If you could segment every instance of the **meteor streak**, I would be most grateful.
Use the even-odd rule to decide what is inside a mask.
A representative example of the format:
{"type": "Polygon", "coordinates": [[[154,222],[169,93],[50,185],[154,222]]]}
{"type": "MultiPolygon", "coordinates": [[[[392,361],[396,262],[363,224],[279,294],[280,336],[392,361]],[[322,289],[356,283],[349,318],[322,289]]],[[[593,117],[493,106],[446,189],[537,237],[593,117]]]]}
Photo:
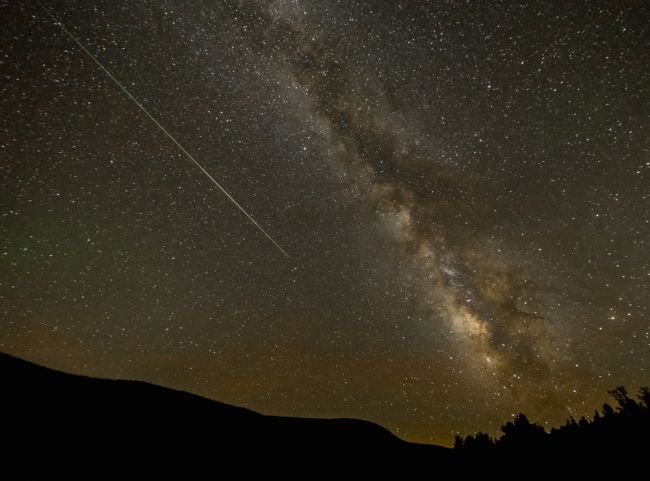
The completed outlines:
{"type": "Polygon", "coordinates": [[[95,63],[149,119],[180,149],[182,153],[194,163],[212,182],[249,220],[262,233],[287,257],[290,257],[287,253],[233,197],[179,142],[127,89],[99,60],[96,56],[91,53],[82,42],[63,25],[39,0],[35,0],[36,3],[70,39],[74,41],[95,63]]]}

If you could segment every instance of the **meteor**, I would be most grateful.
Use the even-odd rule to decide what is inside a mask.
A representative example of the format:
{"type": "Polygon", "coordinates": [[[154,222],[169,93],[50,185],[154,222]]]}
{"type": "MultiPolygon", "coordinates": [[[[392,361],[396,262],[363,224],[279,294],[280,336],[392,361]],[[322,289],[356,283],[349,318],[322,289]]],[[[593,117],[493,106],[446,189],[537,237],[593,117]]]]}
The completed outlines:
{"type": "Polygon", "coordinates": [[[39,0],[35,0],[36,3],[68,37],[76,43],[80,49],[90,57],[94,62],[125,95],[180,149],[180,150],[190,161],[194,163],[223,194],[247,217],[249,221],[287,257],[290,256],[233,197],[180,143],[142,104],[100,61],[96,56],[87,49],[85,45],[60,22],[39,0]]]}

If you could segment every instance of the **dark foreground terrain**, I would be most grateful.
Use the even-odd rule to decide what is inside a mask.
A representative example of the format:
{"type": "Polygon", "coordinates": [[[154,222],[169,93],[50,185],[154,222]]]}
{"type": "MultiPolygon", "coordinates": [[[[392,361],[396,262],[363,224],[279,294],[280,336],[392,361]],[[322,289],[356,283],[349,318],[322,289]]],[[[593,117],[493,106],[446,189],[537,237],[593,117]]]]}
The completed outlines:
{"type": "Polygon", "coordinates": [[[494,439],[483,433],[456,439],[456,449],[405,442],[377,424],[353,419],[309,419],[268,416],[187,393],[136,381],[104,380],[62,373],[0,353],[0,418],[4,448],[0,452],[5,460],[22,466],[25,475],[34,469],[49,472],[56,467],[92,465],[112,469],[116,466],[135,465],[159,472],[167,467],[200,468],[264,472],[292,472],[311,476],[333,471],[343,474],[360,470],[366,473],[449,473],[450,468],[455,474],[487,472],[507,478],[526,474],[520,469],[549,474],[560,471],[584,474],[606,468],[623,470],[643,468],[650,446],[650,391],[642,387],[637,402],[621,387],[611,392],[618,405],[614,408],[607,404],[591,419],[569,420],[566,425],[547,433],[522,415],[505,424],[500,438],[494,439]]]}
{"type": "Polygon", "coordinates": [[[411,462],[435,460],[450,454],[447,448],[409,443],[398,438],[382,427],[369,422],[349,419],[310,419],[268,416],[187,393],[136,381],[106,380],[67,374],[27,362],[4,354],[0,354],[1,415],[3,436],[17,454],[81,456],[104,459],[108,462],[116,457],[150,457],[157,463],[188,457],[200,462],[206,459],[216,462],[231,463],[245,454],[246,462],[253,465],[263,459],[282,464],[290,460],[302,459],[306,461],[372,463],[379,466],[400,459],[411,462]]]}

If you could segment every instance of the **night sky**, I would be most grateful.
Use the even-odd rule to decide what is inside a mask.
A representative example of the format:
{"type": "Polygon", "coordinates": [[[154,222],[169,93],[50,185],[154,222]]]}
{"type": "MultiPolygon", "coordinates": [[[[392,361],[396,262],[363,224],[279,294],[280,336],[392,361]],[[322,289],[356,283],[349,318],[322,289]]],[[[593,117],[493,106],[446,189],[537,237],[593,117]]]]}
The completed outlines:
{"type": "Polygon", "coordinates": [[[450,444],[455,433],[494,432],[517,411],[550,428],[573,416],[592,415],[616,385],[625,385],[632,391],[650,383],[650,5],[643,0],[554,2],[261,0],[220,1],[46,1],[47,5],[289,254],[286,258],[33,2],[0,1],[0,350],[57,369],[103,377],[139,379],[189,391],[272,415],[368,418],[409,440],[450,444]]]}

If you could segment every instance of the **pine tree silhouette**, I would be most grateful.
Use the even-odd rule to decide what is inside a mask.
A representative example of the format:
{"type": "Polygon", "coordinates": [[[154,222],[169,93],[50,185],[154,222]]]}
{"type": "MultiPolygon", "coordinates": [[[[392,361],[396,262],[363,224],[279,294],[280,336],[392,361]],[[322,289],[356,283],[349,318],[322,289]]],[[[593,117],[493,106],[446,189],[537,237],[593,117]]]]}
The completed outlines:
{"type": "Polygon", "coordinates": [[[501,430],[503,434],[499,438],[494,440],[484,433],[479,433],[465,437],[456,436],[454,448],[457,453],[472,455],[514,453],[532,456],[551,454],[558,456],[567,456],[576,452],[584,452],[608,454],[631,454],[647,448],[650,431],[650,391],[647,386],[640,389],[637,400],[630,398],[626,389],[621,386],[608,392],[616,401],[616,408],[606,403],[602,406],[602,414],[596,410],[592,420],[582,417],[577,421],[571,416],[562,427],[552,429],[548,434],[542,426],[530,422],[524,414],[520,414],[502,426],[501,430]]]}

